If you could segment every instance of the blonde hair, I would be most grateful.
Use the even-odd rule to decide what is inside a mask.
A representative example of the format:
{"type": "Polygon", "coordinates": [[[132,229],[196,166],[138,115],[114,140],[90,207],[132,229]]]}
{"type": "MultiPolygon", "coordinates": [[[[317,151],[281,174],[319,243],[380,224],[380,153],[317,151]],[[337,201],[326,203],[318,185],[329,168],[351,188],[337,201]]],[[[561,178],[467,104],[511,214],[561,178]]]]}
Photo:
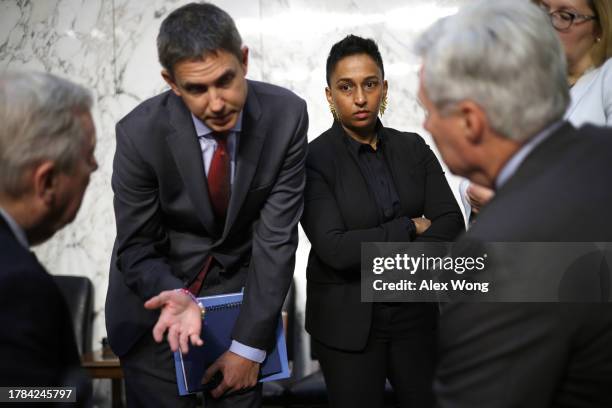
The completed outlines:
{"type": "Polygon", "coordinates": [[[589,5],[595,13],[597,17],[596,23],[600,29],[599,41],[595,43],[591,52],[595,67],[599,67],[608,59],[612,56],[612,2],[609,0],[588,0],[589,5]]]}
{"type": "MultiPolygon", "coordinates": [[[[600,31],[600,35],[598,36],[598,40],[591,49],[591,56],[593,63],[596,68],[604,64],[606,60],[612,57],[612,2],[609,0],[586,0],[589,7],[594,13],[597,18],[595,22],[600,31]]],[[[537,5],[542,5],[542,0],[532,0],[533,3],[537,5]]]]}

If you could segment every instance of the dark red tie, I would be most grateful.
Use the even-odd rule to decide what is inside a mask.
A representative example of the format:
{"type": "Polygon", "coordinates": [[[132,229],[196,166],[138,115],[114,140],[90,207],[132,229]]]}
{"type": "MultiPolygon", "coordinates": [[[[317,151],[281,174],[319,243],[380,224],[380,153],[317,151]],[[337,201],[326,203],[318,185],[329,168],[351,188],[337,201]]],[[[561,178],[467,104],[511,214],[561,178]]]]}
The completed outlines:
{"type": "MultiPolygon", "coordinates": [[[[224,223],[229,202],[231,184],[230,179],[231,175],[230,162],[230,157],[227,150],[227,140],[225,136],[213,136],[217,143],[217,147],[213,155],[210,165],[208,175],[208,188],[211,202],[215,215],[219,218],[220,224],[224,223]]],[[[214,258],[209,255],[206,259],[203,266],[197,276],[191,283],[188,288],[190,292],[197,296],[199,293],[205,277],[213,264],[214,258]]]]}
{"type": "Polygon", "coordinates": [[[189,285],[188,289],[193,295],[198,296],[203,283],[205,277],[207,273],[210,269],[212,265],[214,258],[209,255],[205,260],[203,266],[194,280],[189,285]]]}
{"type": "Polygon", "coordinates": [[[220,218],[223,224],[226,214],[230,196],[230,157],[227,150],[227,140],[225,136],[214,136],[217,143],[217,147],[213,155],[210,165],[208,175],[208,187],[212,206],[216,216],[220,218]]]}

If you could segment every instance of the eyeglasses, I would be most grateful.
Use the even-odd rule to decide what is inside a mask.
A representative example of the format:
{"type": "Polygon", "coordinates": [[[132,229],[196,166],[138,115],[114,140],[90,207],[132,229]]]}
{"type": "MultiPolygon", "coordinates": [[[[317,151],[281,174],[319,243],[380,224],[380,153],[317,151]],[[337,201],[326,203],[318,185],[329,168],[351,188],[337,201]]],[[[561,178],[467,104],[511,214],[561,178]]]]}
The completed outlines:
{"type": "Polygon", "coordinates": [[[550,16],[551,22],[554,28],[561,31],[567,30],[576,22],[582,22],[591,20],[595,20],[598,18],[594,15],[583,15],[567,11],[557,10],[553,12],[549,12],[546,10],[550,16]]]}

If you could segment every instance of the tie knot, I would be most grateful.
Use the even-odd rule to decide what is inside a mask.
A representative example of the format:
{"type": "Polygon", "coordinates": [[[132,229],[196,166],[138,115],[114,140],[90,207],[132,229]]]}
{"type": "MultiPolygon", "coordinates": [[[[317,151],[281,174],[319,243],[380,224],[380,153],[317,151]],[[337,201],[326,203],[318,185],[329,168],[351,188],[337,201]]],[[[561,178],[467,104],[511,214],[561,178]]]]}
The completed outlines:
{"type": "Polygon", "coordinates": [[[225,135],[217,134],[213,134],[213,136],[212,136],[216,142],[220,147],[225,149],[227,145],[227,136],[225,135]]]}

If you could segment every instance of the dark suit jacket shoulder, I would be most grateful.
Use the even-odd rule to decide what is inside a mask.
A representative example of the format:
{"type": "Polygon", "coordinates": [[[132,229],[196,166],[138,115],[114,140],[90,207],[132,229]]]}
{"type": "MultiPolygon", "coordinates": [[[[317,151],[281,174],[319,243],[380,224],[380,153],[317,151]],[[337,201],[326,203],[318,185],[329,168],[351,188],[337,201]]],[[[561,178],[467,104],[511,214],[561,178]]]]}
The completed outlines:
{"type": "MultiPolygon", "coordinates": [[[[138,128],[141,132],[130,132],[129,138],[133,143],[150,141],[152,137],[164,138],[171,129],[171,124],[168,120],[168,110],[174,110],[176,106],[182,105],[180,98],[175,95],[171,89],[142,102],[116,123],[121,127],[138,128]]],[[[252,98],[256,98],[260,105],[265,103],[264,109],[268,112],[294,112],[297,106],[306,109],[306,102],[294,93],[282,87],[258,81],[248,80],[248,87],[252,98]]],[[[180,107],[182,111],[181,119],[191,117],[188,111],[180,107]]]]}
{"type": "MultiPolygon", "coordinates": [[[[612,347],[612,308],[610,303],[457,303],[443,306],[440,323],[440,358],[435,386],[439,407],[478,407],[612,407],[612,347]]],[[[612,242],[612,190],[609,185],[612,174],[612,130],[588,127],[577,130],[566,123],[529,154],[513,176],[497,193],[495,198],[483,210],[473,226],[459,244],[470,241],[508,242],[612,242]]]]}
{"type": "Polygon", "coordinates": [[[20,245],[0,215],[0,324],[3,329],[0,332],[0,359],[2,366],[0,373],[0,385],[5,386],[54,386],[65,385],[74,370],[79,368],[80,362],[69,312],[62,296],[53,279],[43,268],[32,253],[20,245]]]}
{"type": "Polygon", "coordinates": [[[378,130],[384,142],[384,154],[400,200],[401,217],[385,222],[381,219],[376,202],[356,161],[347,148],[344,130],[337,121],[332,127],[310,143],[306,165],[307,181],[305,192],[305,205],[302,225],[312,245],[307,268],[307,286],[306,329],[318,340],[334,347],[355,350],[362,348],[366,342],[371,320],[371,305],[360,302],[360,251],[362,242],[377,242],[410,241],[409,219],[424,215],[432,221],[432,227],[418,240],[451,241],[463,230],[463,218],[440,165],[434,154],[419,135],[382,127],[378,130]]]}
{"type": "Polygon", "coordinates": [[[495,198],[483,210],[479,217],[483,219],[475,223],[470,231],[469,237],[481,238],[491,241],[548,241],[559,242],[600,241],[605,242],[611,237],[608,229],[602,228],[607,221],[606,213],[597,211],[599,206],[605,206],[605,201],[608,197],[606,189],[599,189],[610,177],[605,168],[605,164],[612,156],[612,129],[587,126],[578,130],[566,123],[557,132],[535,148],[512,177],[497,193],[495,198]],[[594,213],[601,214],[593,218],[594,213]]]}

